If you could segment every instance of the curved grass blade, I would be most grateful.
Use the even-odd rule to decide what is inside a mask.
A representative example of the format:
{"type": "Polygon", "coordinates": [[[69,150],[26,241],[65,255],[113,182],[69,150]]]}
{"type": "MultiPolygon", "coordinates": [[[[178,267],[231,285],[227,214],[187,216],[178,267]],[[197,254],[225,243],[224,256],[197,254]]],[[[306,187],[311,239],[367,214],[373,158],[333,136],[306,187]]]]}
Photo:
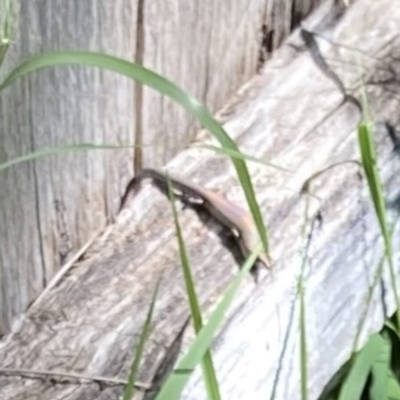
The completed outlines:
{"type": "Polygon", "coordinates": [[[148,313],[145,322],[143,326],[138,345],[136,349],[135,356],[131,366],[130,373],[128,378],[128,382],[126,386],[124,391],[123,400],[131,400],[134,393],[135,382],[139,368],[139,366],[143,352],[144,346],[150,332],[151,327],[151,323],[156,299],[158,292],[159,287],[161,280],[161,275],[155,287],[155,289],[148,313]]]}
{"type": "MultiPolygon", "coordinates": [[[[209,132],[214,135],[223,147],[238,152],[237,144],[232,140],[219,123],[215,120],[207,109],[201,103],[174,84],[161,76],[139,64],[101,53],[91,52],[53,52],[34,57],[16,67],[4,80],[0,85],[0,90],[2,90],[17,80],[36,71],[46,68],[60,66],[90,66],[115,72],[135,80],[160,92],[172,99],[196,117],[209,132]]],[[[255,193],[246,164],[243,159],[231,157],[256,225],[265,251],[269,255],[267,235],[260,210],[256,200],[255,193]]]]}
{"type": "Polygon", "coordinates": [[[81,144],[64,145],[56,147],[44,149],[18,157],[14,158],[10,160],[0,164],[0,171],[4,170],[12,166],[20,163],[42,158],[50,155],[54,155],[62,153],[67,153],[72,151],[76,152],[77,151],[104,150],[110,149],[114,150],[130,148],[136,147],[133,145],[99,145],[88,143],[83,143],[81,144]]]}
{"type": "Polygon", "coordinates": [[[305,180],[300,191],[301,193],[305,193],[309,194],[309,188],[312,182],[313,181],[322,175],[326,172],[337,167],[337,166],[341,166],[345,164],[354,164],[360,167],[361,167],[361,163],[359,161],[355,160],[344,160],[346,161],[342,161],[334,163],[318,171],[305,180]]]}
{"type": "Polygon", "coordinates": [[[195,147],[201,148],[214,151],[220,154],[245,160],[254,162],[268,166],[287,173],[293,173],[293,171],[269,162],[265,161],[261,159],[241,152],[226,148],[222,148],[217,146],[207,145],[196,145],[195,147]]]}
{"type": "MultiPolygon", "coordinates": [[[[201,310],[193,279],[189,260],[183,238],[176,210],[173,191],[169,176],[167,175],[167,180],[169,197],[171,205],[178,242],[180,257],[182,265],[186,289],[189,301],[194,328],[197,335],[203,326],[201,310]]],[[[202,365],[205,384],[209,399],[214,400],[221,400],[221,398],[218,384],[210,350],[207,350],[202,361],[202,365]]]]}
{"type": "Polygon", "coordinates": [[[202,358],[209,347],[216,332],[223,320],[228,308],[231,304],[238,289],[241,283],[250,270],[261,250],[261,245],[248,256],[240,272],[226,290],[222,299],[210,316],[208,321],[199,332],[191,346],[175,368],[172,373],[167,379],[157,396],[155,400],[164,400],[179,399],[183,390],[193,371],[196,366],[202,358]]]}

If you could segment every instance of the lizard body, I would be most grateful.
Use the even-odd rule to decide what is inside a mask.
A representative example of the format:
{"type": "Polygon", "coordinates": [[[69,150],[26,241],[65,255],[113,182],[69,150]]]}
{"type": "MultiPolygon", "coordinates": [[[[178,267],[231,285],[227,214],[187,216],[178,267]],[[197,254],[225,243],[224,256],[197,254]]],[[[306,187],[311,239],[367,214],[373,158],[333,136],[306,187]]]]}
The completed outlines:
{"type": "MultiPolygon", "coordinates": [[[[146,168],[142,172],[131,180],[121,201],[121,209],[125,203],[129,193],[139,183],[144,179],[149,178],[163,185],[167,185],[169,177],[172,188],[180,192],[178,196],[187,200],[192,199],[202,200],[202,206],[217,220],[222,224],[233,231],[236,231],[238,235],[238,242],[242,253],[246,258],[256,247],[260,241],[258,231],[251,215],[244,209],[227,200],[226,198],[219,194],[204,188],[199,185],[177,177],[168,175],[155,169],[146,168]]],[[[258,260],[268,268],[270,264],[269,256],[263,252],[258,255],[258,260]]]]}

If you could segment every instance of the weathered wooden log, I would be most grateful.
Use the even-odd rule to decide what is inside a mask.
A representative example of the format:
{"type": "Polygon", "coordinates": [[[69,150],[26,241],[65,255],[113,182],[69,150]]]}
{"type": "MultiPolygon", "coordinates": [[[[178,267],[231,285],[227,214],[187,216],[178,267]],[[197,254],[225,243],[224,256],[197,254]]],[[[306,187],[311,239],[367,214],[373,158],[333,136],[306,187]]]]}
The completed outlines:
{"type": "MultiPolygon", "coordinates": [[[[397,82],[400,15],[399,1],[357,0],[341,18],[329,11],[328,3],[304,23],[305,28],[322,36],[313,36],[331,74],[321,70],[297,31],[267,64],[260,74],[249,82],[222,115],[226,128],[244,152],[290,169],[290,174],[256,163],[248,163],[257,195],[269,232],[274,263],[272,276],[265,272],[256,286],[250,276],[243,286],[223,328],[214,341],[213,354],[223,398],[236,399],[277,399],[299,399],[299,335],[297,310],[295,306],[297,281],[306,239],[303,235],[305,200],[299,193],[305,181],[313,174],[332,164],[359,158],[356,129],[361,117],[360,111],[352,102],[347,101],[332,78],[332,70],[350,94],[356,96],[360,68],[364,75],[371,115],[375,123],[379,165],[385,185],[391,222],[399,214],[400,154],[395,151],[387,126],[399,129],[397,82]]],[[[73,399],[118,399],[122,386],[55,377],[51,380],[29,374],[26,370],[61,372],[125,379],[155,285],[160,275],[164,276],[156,305],[153,330],[148,341],[139,379],[144,385],[154,386],[180,353],[184,351],[193,334],[187,327],[188,310],[169,201],[149,184],[144,187],[62,281],[28,311],[20,326],[0,344],[0,367],[14,370],[0,377],[0,397],[11,400],[68,398],[73,399]]],[[[321,225],[314,230],[309,247],[305,291],[310,399],[316,399],[329,379],[350,354],[358,324],[366,305],[366,297],[383,250],[379,229],[365,182],[356,164],[344,163],[324,173],[311,184],[310,215],[321,214],[321,225]]],[[[205,221],[189,208],[180,211],[180,219],[203,309],[207,315],[228,283],[238,271],[234,249],[220,243],[225,233],[212,219],[205,221]]],[[[168,166],[169,172],[182,175],[207,187],[223,192],[231,200],[244,205],[244,196],[239,187],[230,160],[193,146],[178,155],[168,166]]],[[[389,314],[395,309],[390,283],[384,275],[385,298],[375,292],[360,346],[369,333],[381,328],[384,308],[389,314]]],[[[195,371],[182,399],[205,399],[200,368],[195,371]]],[[[398,246],[400,235],[398,227],[393,234],[397,261],[400,255],[398,246]]],[[[201,143],[211,143],[204,132],[200,137],[201,143]]]]}
{"type": "MultiPolygon", "coordinates": [[[[2,222],[0,261],[0,337],[8,331],[13,320],[36,298],[62,265],[67,262],[116,212],[120,196],[132,174],[134,164],[156,167],[164,164],[193,140],[198,127],[192,117],[168,100],[151,90],[137,86],[118,75],[87,68],[51,68],[24,79],[1,93],[0,102],[0,162],[32,152],[67,144],[87,143],[121,145],[147,145],[133,153],[131,149],[123,150],[65,154],[19,165],[0,174],[0,218],[2,222]]],[[[279,45],[302,16],[307,15],[319,0],[226,1],[201,0],[189,2],[171,1],[115,0],[111,2],[100,2],[96,0],[31,0],[11,2],[19,8],[16,17],[12,19],[13,34],[5,65],[1,67],[0,77],[30,56],[54,50],[79,50],[100,51],[140,63],[169,78],[206,104],[214,113],[245,82],[254,75],[260,60],[279,45]]],[[[0,8],[1,21],[4,14],[0,8]]]]}

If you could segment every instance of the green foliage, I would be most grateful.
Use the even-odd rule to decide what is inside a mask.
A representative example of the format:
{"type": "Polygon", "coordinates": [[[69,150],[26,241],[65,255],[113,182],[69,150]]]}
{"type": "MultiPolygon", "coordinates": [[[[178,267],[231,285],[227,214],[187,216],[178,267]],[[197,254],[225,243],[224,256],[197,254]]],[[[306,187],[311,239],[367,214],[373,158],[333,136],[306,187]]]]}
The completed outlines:
{"type": "MultiPolygon", "coordinates": [[[[188,298],[194,327],[196,334],[202,329],[203,325],[201,310],[195,288],[194,281],[192,276],[190,264],[183,238],[174,201],[174,195],[169,177],[167,174],[168,182],[168,188],[175,226],[179,248],[179,252],[182,265],[186,288],[188,298]]],[[[220,400],[221,398],[218,384],[210,350],[207,350],[202,361],[202,365],[205,383],[209,399],[214,400],[220,400]]]]}
{"type": "MultiPolygon", "coordinates": [[[[387,368],[389,360],[386,343],[380,334],[375,334],[370,337],[368,342],[360,352],[355,356],[354,361],[348,374],[342,386],[339,396],[339,400],[351,400],[360,399],[366,385],[369,376],[371,372],[375,372],[375,378],[379,373],[379,369],[387,368]]],[[[381,379],[380,383],[375,381],[375,392],[380,391],[381,394],[385,392],[386,384],[385,387],[376,385],[384,383],[381,379]]],[[[382,400],[386,399],[386,397],[379,398],[382,400]]]]}
{"type": "Polygon", "coordinates": [[[394,270],[392,245],[387,220],[386,209],[381,180],[379,174],[376,161],[376,153],[373,138],[372,121],[364,119],[359,126],[358,133],[359,145],[361,153],[362,163],[370,191],[370,195],[372,200],[383,238],[385,247],[385,252],[389,265],[393,294],[394,292],[398,313],[398,327],[400,320],[400,306],[394,270]]]}
{"type": "Polygon", "coordinates": [[[240,285],[249,272],[261,250],[261,245],[254,252],[250,254],[236,278],[231,283],[225,291],[221,300],[212,313],[208,321],[198,333],[195,339],[186,353],[178,363],[171,374],[166,381],[157,396],[155,400],[166,400],[179,399],[183,389],[195,368],[202,358],[210,346],[216,331],[220,326],[228,309],[231,304],[240,285]]]}
{"type": "Polygon", "coordinates": [[[398,342],[398,338],[394,341],[391,337],[387,327],[382,333],[378,333],[371,335],[368,341],[360,351],[354,354],[352,358],[342,368],[331,384],[327,386],[327,390],[321,395],[320,400],[336,399],[341,400],[356,400],[360,399],[379,400],[400,400],[400,387],[392,366],[392,359],[397,359],[398,350],[393,349],[394,342],[398,342]]]}
{"type": "Polygon", "coordinates": [[[358,140],[361,157],[361,163],[367,182],[372,203],[374,208],[384,245],[384,254],[379,264],[372,284],[369,290],[365,309],[361,316],[355,338],[352,357],[327,387],[320,399],[356,400],[360,399],[377,400],[400,400],[399,370],[396,366],[400,351],[399,343],[400,307],[393,261],[392,235],[399,218],[395,222],[392,229],[389,228],[382,183],[378,168],[373,131],[373,122],[369,115],[365,86],[362,84],[363,112],[363,117],[358,127],[358,140]],[[373,293],[381,279],[385,260],[389,266],[391,284],[396,303],[396,315],[394,324],[390,321],[386,321],[386,326],[382,332],[371,335],[365,346],[358,353],[356,350],[361,332],[366,320],[367,314],[373,293]]]}
{"type": "Polygon", "coordinates": [[[53,148],[44,149],[21,156],[10,160],[0,164],[0,171],[4,170],[12,166],[16,165],[20,163],[47,157],[51,155],[58,155],[71,152],[89,151],[96,150],[117,150],[127,148],[131,148],[135,146],[125,145],[127,146],[115,145],[98,145],[90,143],[81,143],[83,144],[71,145],[64,145],[53,148]]]}
{"type": "Polygon", "coordinates": [[[159,286],[161,279],[159,279],[156,286],[151,303],[149,309],[145,322],[143,326],[138,345],[136,349],[135,356],[131,365],[130,373],[128,378],[128,382],[124,391],[123,400],[131,400],[134,394],[135,390],[135,384],[136,378],[138,374],[140,362],[144,351],[144,346],[150,332],[153,313],[156,299],[158,292],[159,286]]]}
{"type": "Polygon", "coordinates": [[[257,163],[288,173],[293,173],[293,171],[287,169],[277,165],[247,154],[227,148],[208,145],[196,145],[195,147],[211,150],[217,153],[236,158],[253,162],[257,163]]]}

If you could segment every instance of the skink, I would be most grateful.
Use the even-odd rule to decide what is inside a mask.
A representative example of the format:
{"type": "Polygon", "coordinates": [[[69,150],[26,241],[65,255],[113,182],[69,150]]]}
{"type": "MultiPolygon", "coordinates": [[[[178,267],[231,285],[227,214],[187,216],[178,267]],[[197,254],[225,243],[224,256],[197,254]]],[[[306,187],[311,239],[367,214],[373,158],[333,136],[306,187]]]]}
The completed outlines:
{"type": "MultiPolygon", "coordinates": [[[[195,199],[202,201],[202,206],[217,220],[222,224],[236,233],[238,241],[242,254],[246,257],[256,248],[260,241],[258,231],[251,215],[245,210],[229,201],[221,195],[196,184],[174,176],[168,175],[172,188],[180,192],[176,195],[187,201],[195,199]]],[[[124,206],[130,192],[134,191],[138,184],[144,179],[149,178],[167,187],[168,178],[165,173],[157,170],[148,168],[142,170],[142,172],[131,180],[121,201],[121,210],[124,206]]],[[[268,255],[265,252],[261,252],[258,257],[258,261],[262,263],[265,267],[269,268],[270,262],[268,255]]]]}

